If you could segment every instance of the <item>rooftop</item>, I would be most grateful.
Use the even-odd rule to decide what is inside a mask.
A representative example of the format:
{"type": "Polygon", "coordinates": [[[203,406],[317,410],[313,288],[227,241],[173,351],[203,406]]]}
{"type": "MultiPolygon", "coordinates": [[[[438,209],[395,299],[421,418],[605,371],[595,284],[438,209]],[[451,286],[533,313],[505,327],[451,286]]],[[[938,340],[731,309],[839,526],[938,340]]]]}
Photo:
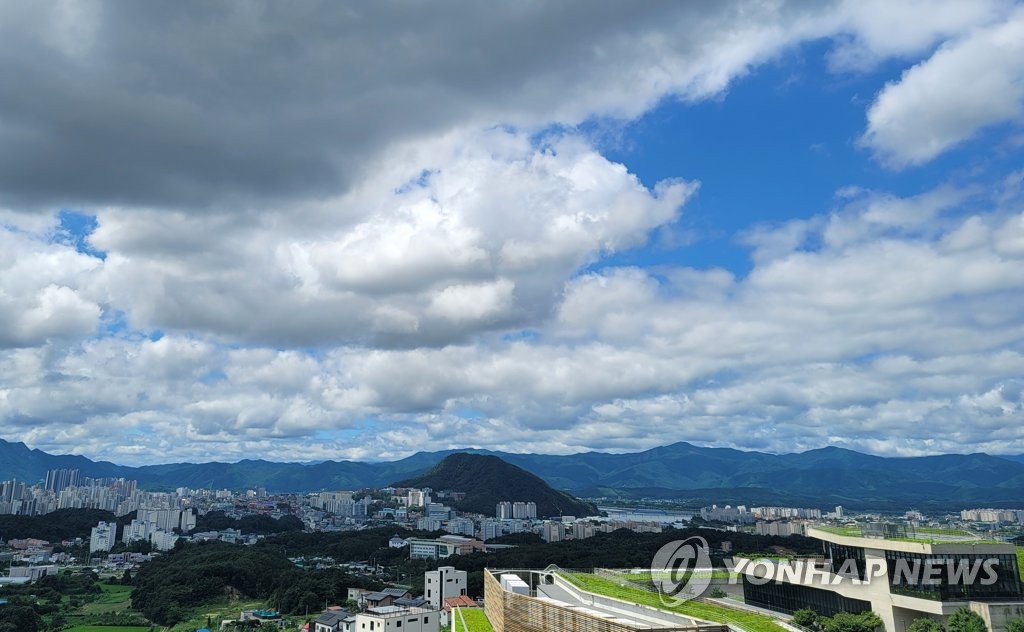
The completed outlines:
{"type": "Polygon", "coordinates": [[[927,544],[1005,544],[1004,542],[984,537],[963,529],[947,529],[931,527],[923,527],[906,524],[892,523],[870,523],[866,524],[854,524],[839,526],[816,524],[811,526],[808,535],[812,535],[811,530],[839,536],[927,544]]]}

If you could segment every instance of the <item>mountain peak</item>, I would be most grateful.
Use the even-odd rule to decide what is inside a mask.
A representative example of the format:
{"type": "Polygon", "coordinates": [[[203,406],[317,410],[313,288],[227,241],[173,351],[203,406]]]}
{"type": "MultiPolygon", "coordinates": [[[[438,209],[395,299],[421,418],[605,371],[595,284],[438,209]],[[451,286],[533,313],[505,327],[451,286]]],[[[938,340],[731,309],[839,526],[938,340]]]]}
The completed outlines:
{"type": "Polygon", "coordinates": [[[497,503],[503,501],[536,502],[538,516],[577,515],[594,515],[598,512],[593,505],[575,498],[567,493],[554,489],[537,476],[496,456],[467,453],[456,453],[447,456],[419,477],[394,483],[397,487],[427,487],[438,491],[447,490],[466,493],[462,501],[453,504],[457,509],[488,515],[493,514],[497,503]]]}

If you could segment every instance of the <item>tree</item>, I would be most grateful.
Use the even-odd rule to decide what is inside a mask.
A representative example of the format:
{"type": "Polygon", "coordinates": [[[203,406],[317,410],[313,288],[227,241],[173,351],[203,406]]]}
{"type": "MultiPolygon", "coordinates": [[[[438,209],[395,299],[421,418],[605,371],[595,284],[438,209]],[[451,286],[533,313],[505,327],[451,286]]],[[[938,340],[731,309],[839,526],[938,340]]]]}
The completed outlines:
{"type": "Polygon", "coordinates": [[[841,612],[830,618],[826,618],[822,620],[822,626],[826,632],[873,632],[883,624],[878,615],[871,611],[867,611],[856,614],[841,612]]]}
{"type": "Polygon", "coordinates": [[[803,608],[793,612],[792,622],[796,625],[806,628],[814,628],[818,622],[818,616],[816,612],[809,608],[803,608]]]}
{"type": "Polygon", "coordinates": [[[946,628],[948,632],[987,632],[987,627],[981,616],[966,607],[961,607],[952,614],[947,621],[946,628]]]}
{"type": "Polygon", "coordinates": [[[1024,619],[1018,618],[1009,621],[1006,628],[1007,632],[1024,632],[1024,619]]]}
{"type": "Polygon", "coordinates": [[[941,623],[929,618],[919,618],[912,621],[908,627],[906,632],[944,632],[944,629],[941,623]]]}

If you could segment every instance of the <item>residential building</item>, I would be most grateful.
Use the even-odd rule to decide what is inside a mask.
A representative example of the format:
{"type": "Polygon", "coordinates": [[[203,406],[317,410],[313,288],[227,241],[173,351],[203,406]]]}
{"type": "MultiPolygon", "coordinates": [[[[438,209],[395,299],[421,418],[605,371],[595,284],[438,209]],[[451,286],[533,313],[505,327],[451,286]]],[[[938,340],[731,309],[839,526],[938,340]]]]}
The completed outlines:
{"type": "Polygon", "coordinates": [[[561,522],[551,521],[545,521],[542,527],[542,532],[541,536],[544,541],[549,542],[557,542],[562,540],[564,535],[564,527],[561,522]]]}
{"type": "Polygon", "coordinates": [[[132,542],[149,540],[151,532],[150,527],[151,523],[134,519],[130,524],[125,525],[122,536],[122,541],[127,544],[132,542]]]}
{"type": "Polygon", "coordinates": [[[871,610],[880,616],[887,632],[903,632],[915,619],[928,618],[941,623],[958,608],[969,607],[988,621],[1003,621],[1013,609],[1024,611],[1024,599],[1014,546],[1010,544],[929,532],[918,538],[912,527],[888,524],[876,524],[858,528],[833,529],[821,526],[808,526],[807,535],[821,541],[825,559],[814,560],[738,562],[737,567],[743,575],[744,600],[748,604],[786,613],[809,607],[822,616],[831,616],[842,611],[854,613],[871,610]]]}
{"type": "Polygon", "coordinates": [[[440,628],[440,621],[439,612],[424,608],[402,608],[394,606],[372,608],[355,616],[355,632],[437,632],[440,628]]]}
{"type": "Polygon", "coordinates": [[[178,535],[161,530],[158,529],[150,534],[150,539],[153,549],[160,551],[167,551],[173,549],[179,539],[178,535]]]}
{"type": "Polygon", "coordinates": [[[111,550],[116,542],[117,526],[116,522],[99,522],[97,526],[92,528],[90,539],[90,554],[94,552],[111,550]]]}
{"type": "Polygon", "coordinates": [[[343,628],[344,622],[348,615],[344,613],[332,612],[324,612],[314,621],[314,629],[310,632],[341,632],[343,628]]]}
{"type": "Polygon", "coordinates": [[[459,596],[453,597],[445,599],[443,607],[440,613],[441,626],[451,626],[451,613],[456,608],[464,609],[471,608],[480,608],[480,604],[464,594],[459,596]]]}
{"type": "Polygon", "coordinates": [[[387,588],[380,591],[364,593],[361,598],[360,605],[369,608],[379,608],[387,606],[392,606],[396,600],[410,596],[407,590],[400,588],[387,588]]]}
{"type": "Polygon", "coordinates": [[[444,566],[432,571],[427,571],[424,576],[425,580],[424,587],[424,596],[433,610],[441,610],[447,598],[466,595],[467,583],[467,572],[458,570],[450,566],[444,566]]]}

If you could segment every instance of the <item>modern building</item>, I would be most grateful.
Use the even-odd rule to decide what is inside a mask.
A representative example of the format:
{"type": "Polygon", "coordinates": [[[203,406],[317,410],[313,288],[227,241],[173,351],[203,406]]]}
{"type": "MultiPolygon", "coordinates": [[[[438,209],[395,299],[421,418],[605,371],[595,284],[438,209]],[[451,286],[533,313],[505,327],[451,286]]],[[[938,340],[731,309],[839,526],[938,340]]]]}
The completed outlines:
{"type": "Polygon", "coordinates": [[[425,608],[403,608],[395,606],[375,607],[356,615],[354,629],[358,632],[437,632],[440,628],[440,620],[438,611],[425,608]]]}
{"type": "Polygon", "coordinates": [[[494,632],[630,632],[641,630],[660,630],[664,632],[729,632],[728,626],[704,621],[669,611],[583,591],[558,575],[557,570],[552,567],[545,570],[484,570],[484,610],[494,632]]]}
{"type": "Polygon", "coordinates": [[[911,526],[890,524],[874,524],[861,527],[831,528],[811,525],[806,534],[821,541],[824,557],[817,560],[737,560],[737,570],[742,573],[745,603],[785,613],[808,607],[821,615],[830,616],[842,611],[854,613],[871,610],[881,617],[887,632],[904,632],[915,619],[927,618],[942,622],[958,608],[969,607],[988,621],[1003,621],[1007,613],[1024,605],[1015,548],[1012,544],[979,540],[953,534],[923,533],[920,538],[911,526]]]}
{"type": "Polygon", "coordinates": [[[45,483],[45,489],[54,493],[58,494],[67,487],[75,487],[79,486],[81,481],[80,472],[78,469],[55,469],[47,471],[45,483]]]}
{"type": "Polygon", "coordinates": [[[427,571],[424,576],[425,580],[424,587],[424,596],[433,610],[441,610],[446,599],[466,595],[467,587],[467,572],[458,570],[450,566],[443,566],[434,571],[427,571]]]}
{"type": "Polygon", "coordinates": [[[481,541],[457,535],[446,535],[436,539],[425,539],[413,538],[409,539],[410,559],[443,559],[457,554],[462,555],[484,550],[484,546],[481,541]]]}
{"type": "Polygon", "coordinates": [[[312,632],[341,632],[344,626],[345,620],[350,616],[346,613],[328,612],[324,612],[314,622],[314,628],[312,632]]]}

